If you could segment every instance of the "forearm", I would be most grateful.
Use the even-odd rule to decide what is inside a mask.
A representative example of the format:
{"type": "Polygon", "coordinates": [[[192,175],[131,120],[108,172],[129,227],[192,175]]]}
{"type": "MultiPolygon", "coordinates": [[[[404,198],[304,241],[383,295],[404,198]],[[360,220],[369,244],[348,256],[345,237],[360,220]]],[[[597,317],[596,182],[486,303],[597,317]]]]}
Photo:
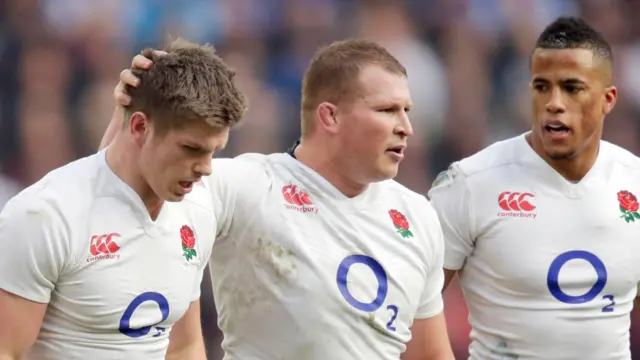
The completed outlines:
{"type": "Polygon", "coordinates": [[[449,351],[447,351],[433,356],[428,358],[430,360],[455,360],[455,358],[453,354],[449,351]]]}
{"type": "Polygon", "coordinates": [[[122,109],[117,107],[114,111],[111,120],[105,133],[100,143],[99,150],[103,149],[109,145],[113,140],[118,132],[122,124],[123,118],[122,109]]]}
{"type": "MultiPolygon", "coordinates": [[[[201,338],[200,341],[195,342],[188,345],[179,349],[171,349],[171,346],[166,356],[166,360],[207,360],[204,341],[201,338]]],[[[0,358],[0,360],[5,360],[3,359],[0,358]]]]}

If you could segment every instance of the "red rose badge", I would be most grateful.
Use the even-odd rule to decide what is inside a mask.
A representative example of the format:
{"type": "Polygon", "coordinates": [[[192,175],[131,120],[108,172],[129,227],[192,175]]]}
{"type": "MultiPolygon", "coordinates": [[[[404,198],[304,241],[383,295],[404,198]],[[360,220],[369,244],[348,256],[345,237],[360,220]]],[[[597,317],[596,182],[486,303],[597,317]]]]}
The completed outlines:
{"type": "Polygon", "coordinates": [[[193,231],[188,225],[183,225],[180,230],[181,239],[182,241],[183,255],[185,256],[186,260],[190,260],[197,255],[195,248],[194,249],[196,240],[193,231]]]}
{"type": "Polygon", "coordinates": [[[412,233],[409,229],[409,223],[406,217],[400,212],[394,209],[389,210],[389,214],[398,233],[404,238],[413,237],[412,233]]]}
{"type": "Polygon", "coordinates": [[[622,190],[617,193],[619,204],[619,208],[623,215],[619,216],[627,222],[633,222],[637,219],[640,220],[640,215],[638,212],[640,205],[635,195],[628,191],[622,190]]]}

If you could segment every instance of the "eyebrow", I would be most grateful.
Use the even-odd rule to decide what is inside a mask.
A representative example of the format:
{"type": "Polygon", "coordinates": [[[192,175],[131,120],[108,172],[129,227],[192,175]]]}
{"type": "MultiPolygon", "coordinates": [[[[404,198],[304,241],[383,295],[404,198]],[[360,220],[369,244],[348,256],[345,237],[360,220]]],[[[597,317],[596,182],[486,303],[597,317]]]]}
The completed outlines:
{"type": "MultiPolygon", "coordinates": [[[[197,149],[200,151],[205,152],[210,152],[211,150],[199,144],[188,141],[184,143],[184,145],[197,149]]],[[[222,150],[227,146],[226,142],[225,144],[216,146],[216,147],[211,151],[215,152],[218,152],[222,150]]]]}
{"type": "MultiPolygon", "coordinates": [[[[585,85],[586,83],[585,81],[577,78],[569,78],[567,79],[563,79],[560,81],[562,84],[571,85],[585,85]]],[[[532,81],[534,83],[549,83],[550,81],[544,78],[536,76],[532,81]]]]}

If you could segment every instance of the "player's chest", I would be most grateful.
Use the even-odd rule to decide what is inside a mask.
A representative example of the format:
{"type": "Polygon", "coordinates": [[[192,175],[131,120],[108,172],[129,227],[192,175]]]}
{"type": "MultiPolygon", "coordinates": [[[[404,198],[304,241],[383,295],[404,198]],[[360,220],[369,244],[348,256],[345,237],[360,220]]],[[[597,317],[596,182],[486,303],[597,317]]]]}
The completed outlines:
{"type": "Polygon", "coordinates": [[[97,326],[119,327],[125,313],[144,322],[161,322],[173,323],[182,315],[189,305],[199,278],[201,264],[206,263],[212,245],[213,233],[210,223],[203,214],[188,212],[181,208],[169,208],[153,227],[136,220],[134,213],[123,208],[107,217],[93,217],[82,231],[78,231],[74,243],[79,244],[74,252],[74,260],[58,281],[56,288],[59,300],[75,304],[79,316],[85,316],[97,326]]]}
{"type": "MultiPolygon", "coordinates": [[[[261,224],[262,231],[248,253],[257,268],[263,269],[274,279],[273,284],[283,283],[282,288],[311,305],[308,311],[344,311],[344,321],[352,320],[370,325],[373,331],[388,333],[406,332],[412,322],[427,276],[426,251],[422,246],[425,242],[425,233],[418,218],[399,205],[392,208],[373,207],[365,211],[350,211],[319,201],[311,205],[294,206],[287,202],[278,213],[278,221],[266,221],[261,224]]],[[[274,208],[269,215],[273,220],[274,208]]]]}
{"type": "Polygon", "coordinates": [[[510,193],[501,192],[495,196],[495,206],[483,205],[482,216],[478,216],[476,246],[473,256],[478,263],[483,263],[486,268],[504,278],[504,283],[511,283],[514,288],[520,287],[535,290],[547,291],[549,284],[561,282],[564,277],[571,280],[576,287],[588,287],[595,282],[606,280],[607,286],[622,289],[628,289],[640,280],[640,239],[637,235],[640,228],[640,216],[637,212],[638,206],[633,194],[624,192],[629,184],[619,183],[574,196],[570,192],[560,193],[549,190],[519,189],[510,193]]]}

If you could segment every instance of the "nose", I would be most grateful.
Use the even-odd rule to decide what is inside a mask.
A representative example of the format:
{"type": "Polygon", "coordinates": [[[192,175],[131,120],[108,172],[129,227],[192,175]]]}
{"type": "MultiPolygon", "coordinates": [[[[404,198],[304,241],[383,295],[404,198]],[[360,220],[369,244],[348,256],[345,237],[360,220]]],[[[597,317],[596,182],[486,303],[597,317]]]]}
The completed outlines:
{"type": "Polygon", "coordinates": [[[414,133],[414,131],[407,113],[403,111],[400,116],[400,119],[394,130],[394,133],[401,136],[406,137],[412,136],[414,133]]]}
{"type": "Polygon", "coordinates": [[[212,171],[212,158],[210,157],[205,157],[205,158],[197,162],[193,169],[195,173],[200,175],[201,176],[207,176],[211,175],[212,171]]]}
{"type": "Polygon", "coordinates": [[[562,113],[566,110],[563,99],[561,90],[555,87],[551,92],[549,101],[546,105],[546,110],[553,114],[562,113]]]}

